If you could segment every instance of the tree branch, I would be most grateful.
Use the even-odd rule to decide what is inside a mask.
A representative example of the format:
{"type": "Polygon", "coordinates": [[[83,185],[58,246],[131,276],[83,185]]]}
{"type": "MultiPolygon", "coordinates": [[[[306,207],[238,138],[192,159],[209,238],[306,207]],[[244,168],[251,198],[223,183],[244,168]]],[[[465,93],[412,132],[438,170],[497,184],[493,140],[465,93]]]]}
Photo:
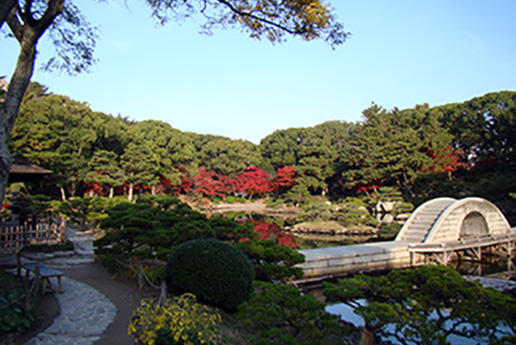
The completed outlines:
{"type": "Polygon", "coordinates": [[[302,34],[304,32],[301,30],[294,30],[282,25],[270,20],[255,15],[250,12],[240,10],[234,6],[226,0],[215,0],[218,2],[228,7],[231,11],[240,16],[251,18],[267,24],[271,26],[275,27],[281,30],[294,35],[302,34]]]}
{"type": "Polygon", "coordinates": [[[34,18],[33,17],[31,9],[32,7],[33,0],[26,0],[24,5],[23,12],[20,7],[20,10],[19,8],[20,15],[26,23],[28,23],[31,27],[35,26],[36,22],[34,18]]]}
{"type": "Polygon", "coordinates": [[[22,23],[20,23],[16,15],[16,6],[11,9],[11,11],[7,17],[6,21],[11,31],[19,43],[21,44],[21,43],[23,39],[23,28],[22,23]]]}
{"type": "Polygon", "coordinates": [[[38,20],[36,24],[36,29],[38,33],[38,36],[42,35],[45,30],[53,23],[56,17],[64,11],[64,0],[50,0],[47,9],[41,19],[38,20]]]}
{"type": "Polygon", "coordinates": [[[7,19],[10,13],[16,6],[16,0],[2,0],[2,2],[0,5],[0,30],[7,19]]]}

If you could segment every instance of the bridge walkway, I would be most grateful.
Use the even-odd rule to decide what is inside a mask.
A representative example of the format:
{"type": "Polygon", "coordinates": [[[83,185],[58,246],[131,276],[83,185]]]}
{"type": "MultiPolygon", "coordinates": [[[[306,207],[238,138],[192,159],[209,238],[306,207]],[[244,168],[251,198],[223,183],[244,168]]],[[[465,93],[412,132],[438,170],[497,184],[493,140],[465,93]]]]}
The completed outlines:
{"type": "Polygon", "coordinates": [[[299,265],[303,270],[305,280],[316,279],[320,280],[325,278],[363,272],[385,270],[435,263],[447,265],[452,257],[469,257],[477,261],[481,261],[483,248],[496,248],[505,252],[509,272],[513,267],[512,259],[515,253],[516,239],[516,229],[511,227],[499,209],[487,200],[479,198],[467,198],[459,200],[444,197],[428,201],[417,208],[409,218],[394,241],[312,249],[299,251],[305,256],[305,262],[299,265]]]}
{"type": "Polygon", "coordinates": [[[305,256],[305,262],[299,266],[303,268],[305,278],[322,277],[330,277],[354,273],[374,271],[406,267],[410,266],[411,262],[411,256],[409,250],[410,242],[390,241],[386,242],[371,243],[352,245],[302,250],[299,252],[305,256]]]}

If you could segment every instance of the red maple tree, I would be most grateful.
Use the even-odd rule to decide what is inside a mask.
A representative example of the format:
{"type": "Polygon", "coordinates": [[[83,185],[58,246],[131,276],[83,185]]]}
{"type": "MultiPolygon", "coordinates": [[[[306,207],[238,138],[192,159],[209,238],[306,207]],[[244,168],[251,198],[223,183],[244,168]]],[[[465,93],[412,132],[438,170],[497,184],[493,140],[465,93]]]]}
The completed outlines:
{"type": "Polygon", "coordinates": [[[297,248],[297,243],[295,239],[291,234],[283,232],[279,227],[279,226],[275,224],[262,221],[257,221],[253,229],[259,234],[259,240],[274,240],[277,244],[282,245],[286,247],[293,248],[297,248]]]}
{"type": "Polygon", "coordinates": [[[277,187],[288,188],[296,184],[296,177],[297,177],[294,166],[289,166],[287,165],[282,168],[278,168],[277,171],[277,176],[275,180],[275,183],[277,187]]]}
{"type": "Polygon", "coordinates": [[[250,200],[254,196],[270,192],[274,190],[274,184],[269,175],[265,172],[257,167],[252,166],[246,168],[243,173],[239,174],[233,179],[231,183],[237,192],[246,192],[249,196],[250,200]]]}

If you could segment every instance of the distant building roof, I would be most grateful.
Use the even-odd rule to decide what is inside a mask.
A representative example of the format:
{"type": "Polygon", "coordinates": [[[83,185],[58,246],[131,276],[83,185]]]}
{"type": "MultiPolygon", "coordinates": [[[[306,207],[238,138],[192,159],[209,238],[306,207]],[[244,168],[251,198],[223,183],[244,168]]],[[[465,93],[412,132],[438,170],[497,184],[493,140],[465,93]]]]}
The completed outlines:
{"type": "Polygon", "coordinates": [[[15,158],[15,160],[9,172],[11,174],[27,174],[27,175],[31,174],[46,175],[54,173],[50,170],[43,168],[31,163],[18,158],[15,158]]]}

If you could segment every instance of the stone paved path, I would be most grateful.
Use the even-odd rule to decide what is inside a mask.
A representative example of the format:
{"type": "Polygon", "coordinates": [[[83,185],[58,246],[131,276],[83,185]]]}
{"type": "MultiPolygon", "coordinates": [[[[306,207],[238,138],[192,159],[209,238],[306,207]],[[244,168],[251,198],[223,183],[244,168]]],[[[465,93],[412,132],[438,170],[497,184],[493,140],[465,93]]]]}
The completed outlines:
{"type": "Polygon", "coordinates": [[[97,341],[116,316],[117,308],[109,299],[95,289],[88,285],[69,278],[63,277],[64,292],[56,294],[61,311],[59,316],[56,318],[51,326],[26,343],[28,345],[89,345],[97,341]]]}
{"type": "MultiPolygon", "coordinates": [[[[110,300],[97,290],[89,285],[65,276],[63,278],[63,293],[55,293],[60,309],[60,314],[48,328],[28,341],[25,345],[90,345],[97,341],[114,319],[117,313],[117,308],[110,300]]],[[[50,258],[43,261],[48,265],[58,269],[69,268],[79,264],[91,263],[94,257],[92,239],[89,235],[82,234],[72,230],[68,234],[68,238],[74,243],[75,255],[50,258]]]]}

